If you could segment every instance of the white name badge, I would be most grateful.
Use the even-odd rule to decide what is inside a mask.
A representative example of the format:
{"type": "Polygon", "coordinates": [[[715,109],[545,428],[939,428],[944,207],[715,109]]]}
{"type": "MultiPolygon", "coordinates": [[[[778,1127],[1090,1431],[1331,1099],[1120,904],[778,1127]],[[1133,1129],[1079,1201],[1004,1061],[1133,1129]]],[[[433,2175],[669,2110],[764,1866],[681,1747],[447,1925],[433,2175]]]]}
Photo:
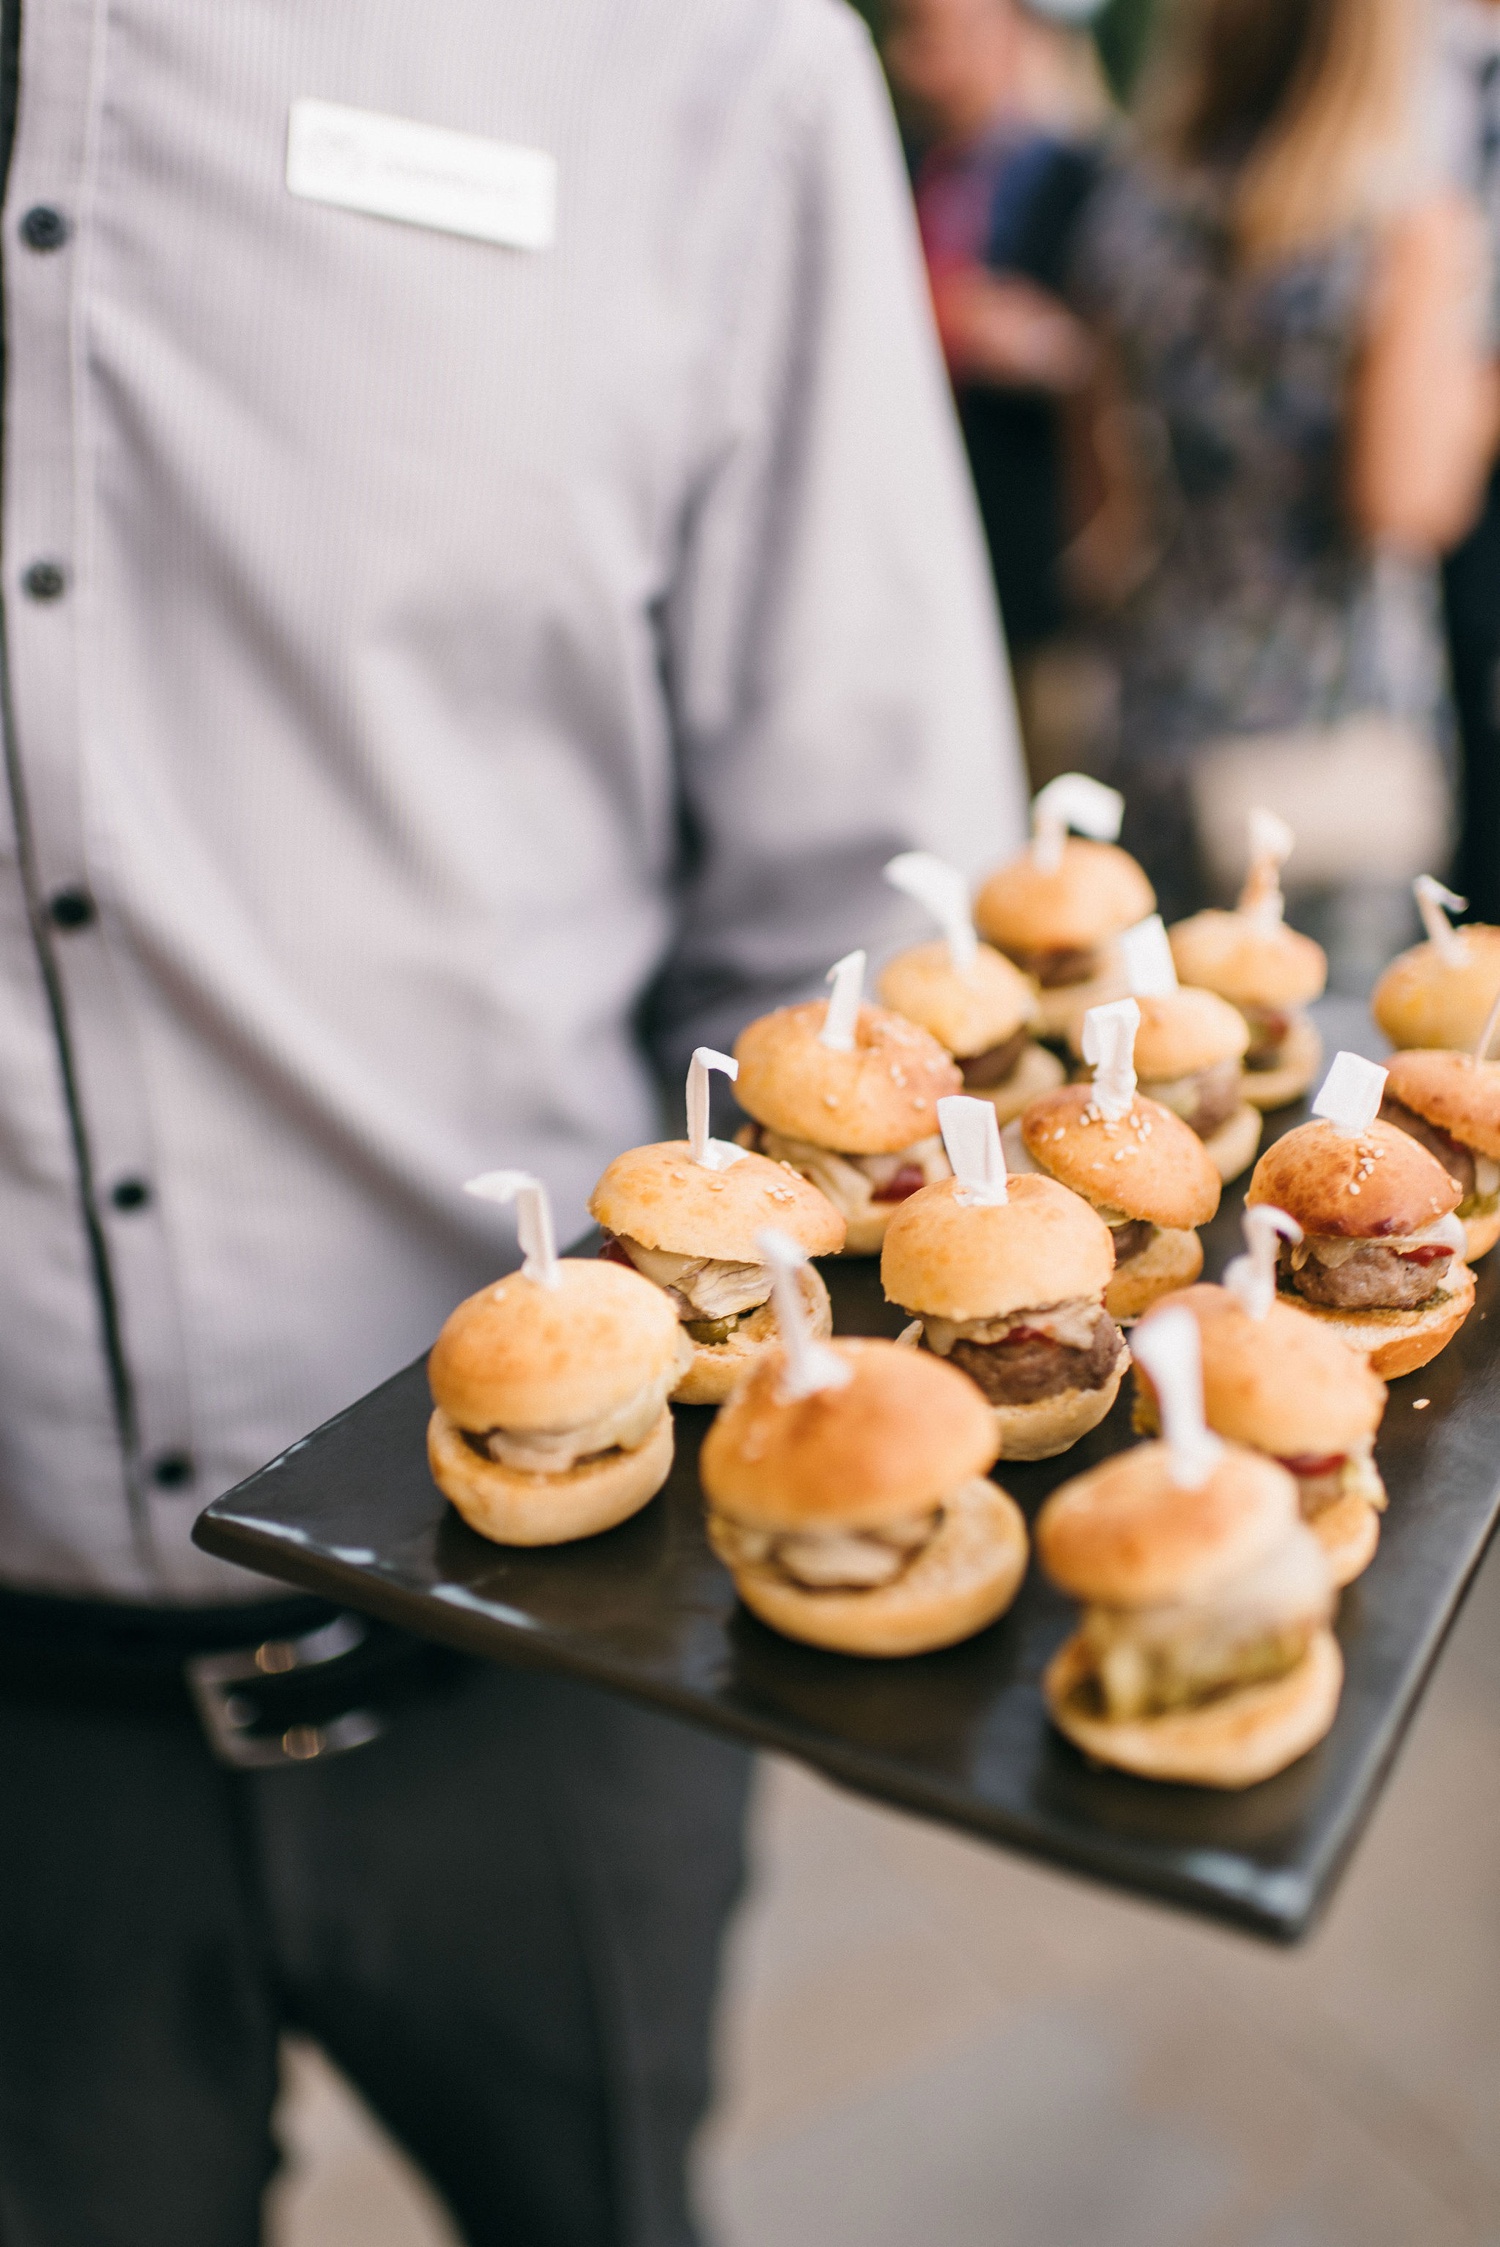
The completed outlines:
{"type": "Polygon", "coordinates": [[[289,191],[302,198],[519,249],[540,250],[552,246],[556,224],[557,163],[549,154],[469,134],[310,98],[298,98],[290,108],[286,179],[289,191]]]}

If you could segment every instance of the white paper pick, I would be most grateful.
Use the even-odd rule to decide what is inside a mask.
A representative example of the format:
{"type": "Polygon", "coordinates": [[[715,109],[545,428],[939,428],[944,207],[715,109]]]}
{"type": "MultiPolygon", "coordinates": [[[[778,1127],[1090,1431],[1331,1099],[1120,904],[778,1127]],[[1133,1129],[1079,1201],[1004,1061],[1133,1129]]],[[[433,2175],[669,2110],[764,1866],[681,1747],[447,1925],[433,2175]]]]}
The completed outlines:
{"type": "Polygon", "coordinates": [[[1496,1001],[1489,1014],[1475,1049],[1475,1060],[1484,1061],[1488,1056],[1498,1028],[1500,1028],[1500,995],[1497,995],[1496,1001]]]}
{"type": "Polygon", "coordinates": [[[1120,793],[1081,773],[1064,773],[1051,780],[1033,799],[1031,810],[1033,831],[1032,856],[1043,871],[1055,871],[1061,862],[1066,832],[1071,828],[1095,840],[1112,842],[1119,836],[1125,803],[1120,793]]]}
{"type": "Polygon", "coordinates": [[[733,1058],[708,1047],[698,1047],[693,1054],[687,1078],[686,1097],[687,1127],[692,1161],[712,1171],[724,1171],[743,1158],[746,1151],[732,1144],[715,1140],[710,1135],[710,1071],[721,1070],[733,1083],[737,1078],[740,1066],[733,1058]]]}
{"type": "Polygon", "coordinates": [[[522,1268],[524,1276],[536,1283],[553,1289],[561,1283],[549,1196],[540,1179],[523,1171],[501,1170],[480,1175],[464,1184],[465,1192],[500,1204],[517,1204],[518,1233],[524,1259],[522,1268]]]}
{"type": "Polygon", "coordinates": [[[867,954],[861,949],[847,954],[830,970],[827,979],[833,987],[818,1041],[831,1050],[848,1053],[854,1049],[856,1024],[862,998],[867,954]]]}
{"type": "Polygon", "coordinates": [[[1279,814],[1259,805],[1249,811],[1249,868],[1239,902],[1239,911],[1264,925],[1277,925],[1284,918],[1284,899],[1280,882],[1280,871],[1295,847],[1295,832],[1279,814]]]}
{"type": "Polygon", "coordinates": [[[955,972],[966,979],[972,972],[978,955],[978,942],[971,915],[968,882],[958,869],[930,853],[917,851],[898,854],[883,869],[886,880],[924,907],[939,924],[946,939],[955,972]]]}
{"type": "Polygon", "coordinates": [[[1295,1244],[1303,1238],[1301,1225],[1286,1212],[1266,1203],[1245,1208],[1242,1222],[1248,1253],[1234,1259],[1224,1271],[1223,1284],[1250,1317],[1260,1323],[1268,1317],[1276,1296],[1276,1272],[1279,1240],[1283,1238],[1295,1244]]]}
{"type": "Polygon", "coordinates": [[[1313,1115],[1330,1121],[1346,1134],[1355,1135],[1367,1129],[1379,1113],[1388,1073],[1385,1068],[1349,1051],[1338,1051],[1322,1086],[1311,1105],[1313,1115]]]}
{"type": "Polygon", "coordinates": [[[1153,915],[1122,932],[1119,940],[1128,990],[1137,997],[1172,995],[1179,987],[1172,953],[1164,923],[1159,915],[1153,915]]]}
{"type": "Polygon", "coordinates": [[[1452,964],[1463,958],[1466,948],[1461,933],[1452,928],[1444,909],[1461,912],[1467,909],[1468,902],[1428,875],[1419,875],[1412,884],[1417,905],[1427,936],[1445,962],[1452,964]]]}
{"type": "Polygon", "coordinates": [[[937,1101],[937,1111],[945,1150],[959,1185],[954,1199],[964,1206],[1000,1206],[1008,1202],[1005,1156],[1002,1147],[997,1115],[992,1102],[954,1094],[937,1101]]]}
{"type": "Polygon", "coordinates": [[[785,1364],[779,1387],[783,1401],[793,1401],[819,1391],[846,1385],[852,1377],[850,1368],[834,1352],[812,1338],[796,1274],[808,1261],[803,1249],[778,1229],[766,1228],[756,1233],[756,1245],[764,1263],[771,1268],[776,1319],[785,1352],[785,1364]]]}
{"type": "Polygon", "coordinates": [[[1130,1343],[1132,1354],[1148,1375],[1157,1398],[1159,1418],[1169,1453],[1169,1471],[1174,1482],[1184,1488],[1200,1488],[1223,1453],[1223,1443],[1204,1424],[1200,1336],[1193,1314],[1184,1308],[1162,1309],[1136,1327],[1130,1343]]]}
{"type": "Polygon", "coordinates": [[[1134,1044],[1140,1021],[1140,1008],[1132,997],[1090,1009],[1084,1016],[1082,1032],[1083,1059],[1094,1067],[1093,1094],[1095,1103],[1108,1120],[1117,1120],[1129,1112],[1135,1095],[1137,1079],[1133,1064],[1134,1044]]]}

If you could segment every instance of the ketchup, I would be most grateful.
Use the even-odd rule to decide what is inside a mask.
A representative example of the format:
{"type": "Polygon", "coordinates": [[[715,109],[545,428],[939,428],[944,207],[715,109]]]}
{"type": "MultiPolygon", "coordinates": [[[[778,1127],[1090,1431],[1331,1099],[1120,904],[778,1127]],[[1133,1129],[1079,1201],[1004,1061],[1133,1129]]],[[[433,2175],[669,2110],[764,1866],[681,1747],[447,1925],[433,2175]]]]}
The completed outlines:
{"type": "Polygon", "coordinates": [[[902,1164],[884,1184],[874,1189],[871,1196],[872,1201],[879,1203],[890,1203],[904,1200],[921,1189],[926,1181],[922,1169],[917,1164],[902,1164]]]}
{"type": "Polygon", "coordinates": [[[1346,1455],[1336,1454],[1323,1457],[1312,1455],[1304,1455],[1282,1458],[1277,1462],[1296,1477],[1311,1480],[1333,1473],[1342,1466],[1346,1455]]]}
{"type": "Polygon", "coordinates": [[[627,1252],[613,1235],[606,1235],[604,1243],[597,1253],[600,1260],[607,1260],[616,1262],[631,1270],[635,1268],[627,1252]]]}
{"type": "Polygon", "coordinates": [[[1447,1244],[1427,1243],[1406,1251],[1396,1251],[1403,1261],[1409,1261],[1422,1266],[1427,1266],[1452,1255],[1452,1250],[1447,1244]]]}

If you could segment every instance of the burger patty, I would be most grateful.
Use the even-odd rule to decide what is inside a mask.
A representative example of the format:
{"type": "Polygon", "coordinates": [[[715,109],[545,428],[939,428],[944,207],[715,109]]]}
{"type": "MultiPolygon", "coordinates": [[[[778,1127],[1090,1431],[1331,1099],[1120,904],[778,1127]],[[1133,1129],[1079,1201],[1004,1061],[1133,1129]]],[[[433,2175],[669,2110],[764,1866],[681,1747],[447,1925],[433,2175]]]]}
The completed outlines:
{"type": "Polygon", "coordinates": [[[1013,1074],[1028,1041],[1028,1033],[1024,1026],[1007,1039],[981,1053],[961,1059],[959,1063],[965,1087],[972,1090],[983,1090],[1001,1084],[1013,1074]]]}
{"type": "Polygon", "coordinates": [[[1448,1248],[1404,1254],[1391,1247],[1367,1243],[1338,1265],[1324,1265],[1313,1255],[1297,1270],[1283,1250],[1279,1282],[1308,1301],[1329,1308],[1356,1310],[1417,1308],[1443,1291],[1448,1278],[1453,1254],[1448,1248]]]}
{"type": "Polygon", "coordinates": [[[1157,1228],[1148,1220],[1133,1220],[1110,1228],[1114,1244],[1116,1268],[1144,1252],[1154,1238],[1157,1228]]]}
{"type": "Polygon", "coordinates": [[[1387,1093],[1380,1109],[1381,1120],[1391,1123],[1425,1147],[1442,1163],[1448,1174],[1460,1188],[1463,1199],[1467,1200],[1475,1191],[1476,1183],[1474,1155],[1470,1149],[1387,1093]]]}
{"type": "Polygon", "coordinates": [[[1229,1059],[1202,1072],[1197,1081],[1197,1104],[1192,1114],[1184,1118],[1200,1138],[1208,1138],[1229,1120],[1241,1104],[1241,1065],[1238,1059],[1229,1059]]]}
{"type": "Polygon", "coordinates": [[[1088,981],[1098,971],[1099,957],[1096,948],[1055,948],[1019,956],[1019,964],[1045,989],[1064,987],[1088,981]]]}
{"type": "Polygon", "coordinates": [[[1251,1031],[1251,1042],[1243,1062],[1245,1069],[1255,1071],[1269,1071],[1280,1065],[1282,1048],[1291,1030],[1291,1016],[1286,1012],[1245,1004],[1239,1008],[1251,1031]]]}
{"type": "Polygon", "coordinates": [[[1104,1386],[1113,1373],[1122,1343],[1118,1328],[1101,1307],[1087,1349],[1069,1346],[1021,1325],[1002,1341],[988,1344],[960,1338],[952,1346],[948,1360],[967,1373],[993,1405],[1023,1405],[1075,1390],[1096,1390],[1104,1386]]]}

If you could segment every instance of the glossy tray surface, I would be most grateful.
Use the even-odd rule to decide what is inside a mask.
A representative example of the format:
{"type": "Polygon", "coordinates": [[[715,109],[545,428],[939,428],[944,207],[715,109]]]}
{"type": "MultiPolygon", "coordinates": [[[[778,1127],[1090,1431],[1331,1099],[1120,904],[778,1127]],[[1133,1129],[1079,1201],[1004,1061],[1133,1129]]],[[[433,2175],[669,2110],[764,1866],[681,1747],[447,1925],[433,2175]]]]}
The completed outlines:
{"type": "MultiPolygon", "coordinates": [[[[705,1541],[694,1462],[709,1414],[679,1411],[676,1467],[663,1495],[630,1523],[589,1543],[533,1553],[497,1548],[468,1531],[427,1476],[423,1438],[429,1408],[423,1365],[410,1367],[206,1509],[194,1535],[210,1551],[485,1657],[559,1670],[812,1765],[846,1786],[1093,1876],[1290,1941],[1302,1935],[1327,1897],[1379,1788],[1500,1507],[1500,1252],[1479,1268],[1478,1303],[1463,1331],[1434,1364],[1394,1384],[1377,1455],[1392,1499],[1374,1565],[1345,1595],[1339,1625],[1348,1679],[1331,1736],[1287,1773],[1239,1795],[1155,1785],[1091,1767],[1049,1727],[1036,1681],[1072,1614],[1033,1568],[1012,1613],[971,1643],[937,1655],[881,1665],[784,1642],[745,1614],[705,1541]]],[[[1129,1439],[1129,1382],[1108,1422],[1061,1460],[996,1470],[1031,1518],[1051,1488],[1129,1439]]],[[[839,1332],[892,1333],[904,1322],[882,1302],[875,1263],[826,1265],[839,1332]]],[[[1233,1188],[1205,1240],[1210,1278],[1239,1249],[1240,1192],[1233,1188]]],[[[1271,1121],[1272,1135],[1300,1118],[1293,1110],[1271,1121]]]]}

